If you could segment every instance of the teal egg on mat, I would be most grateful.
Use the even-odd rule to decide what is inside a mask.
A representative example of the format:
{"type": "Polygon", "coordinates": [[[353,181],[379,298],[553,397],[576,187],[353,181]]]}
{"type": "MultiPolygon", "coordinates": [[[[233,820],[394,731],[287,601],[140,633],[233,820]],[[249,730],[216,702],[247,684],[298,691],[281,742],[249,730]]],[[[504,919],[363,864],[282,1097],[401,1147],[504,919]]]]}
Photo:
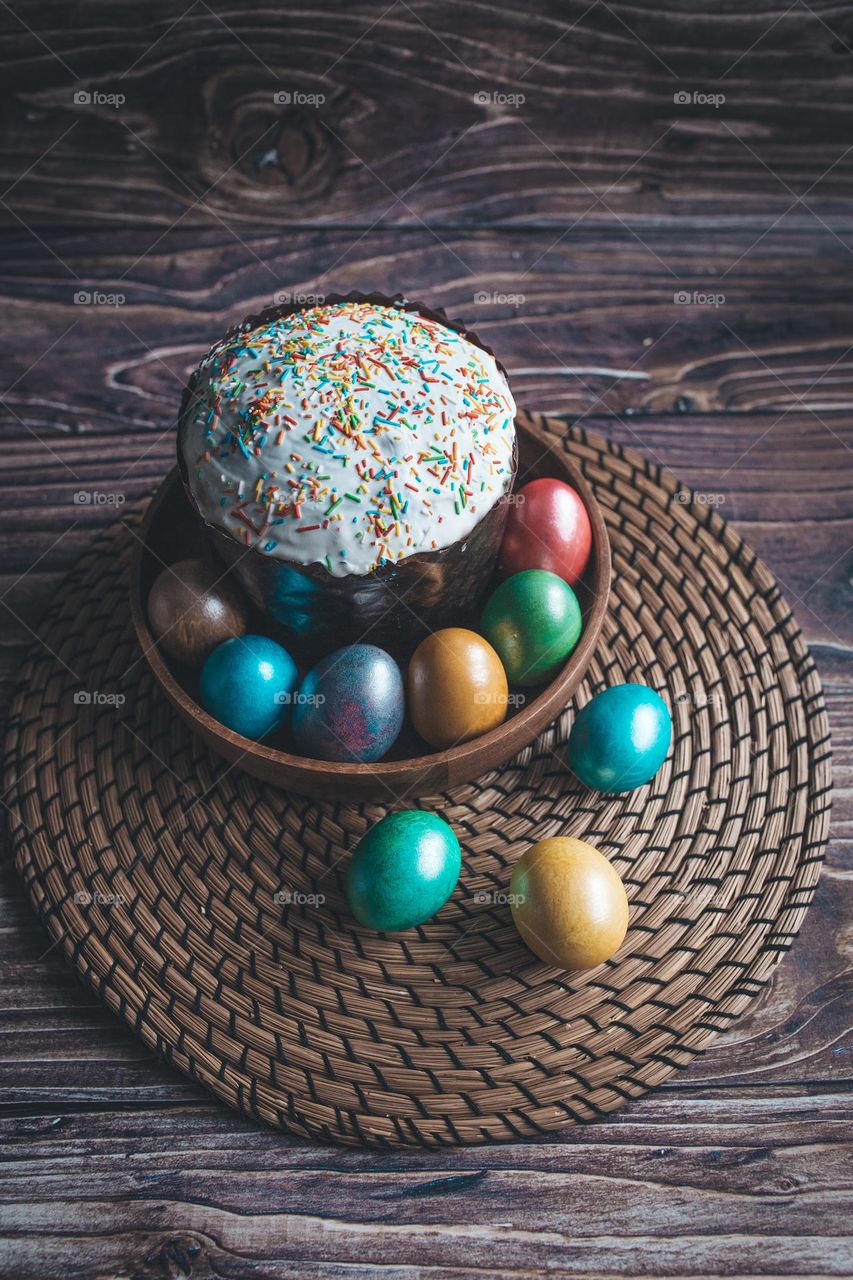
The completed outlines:
{"type": "Polygon", "coordinates": [[[661,766],[669,750],[672,734],[671,716],[666,704],[657,692],[639,683],[625,683],[607,689],[596,695],[577,715],[568,738],[568,762],[573,772],[586,786],[607,793],[629,791],[650,780],[661,766]]]}
{"type": "Polygon", "coordinates": [[[346,890],[352,913],[361,924],[386,933],[404,930],[429,920],[453,894],[461,871],[461,853],[459,843],[451,827],[434,813],[416,810],[390,813],[364,835],[354,850],[347,875],[346,890]]]}
{"type": "Polygon", "coordinates": [[[581,610],[575,593],[563,579],[550,571],[531,569],[516,573],[499,585],[490,598],[482,616],[482,631],[500,657],[510,683],[525,686],[540,684],[554,676],[577,644],[582,630],[581,610]]]}
{"type": "Polygon", "coordinates": [[[260,635],[246,635],[230,639],[221,644],[208,656],[201,671],[200,684],[201,701],[206,711],[226,727],[248,738],[259,739],[281,726],[288,716],[298,681],[298,673],[294,661],[283,647],[271,639],[260,635]]]}

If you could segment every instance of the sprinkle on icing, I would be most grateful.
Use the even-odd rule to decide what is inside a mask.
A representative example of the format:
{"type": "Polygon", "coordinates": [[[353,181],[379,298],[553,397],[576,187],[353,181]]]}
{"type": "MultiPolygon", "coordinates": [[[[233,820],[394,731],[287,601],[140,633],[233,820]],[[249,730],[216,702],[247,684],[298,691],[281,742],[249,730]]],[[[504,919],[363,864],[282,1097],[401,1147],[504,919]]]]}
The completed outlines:
{"type": "Polygon", "coordinates": [[[314,307],[238,334],[214,346],[199,368],[195,397],[181,426],[181,445],[193,494],[203,517],[246,544],[276,558],[302,564],[323,563],[332,575],[363,574],[417,552],[441,549],[466,536],[511,485],[515,405],[508,387],[493,358],[455,331],[411,312],[367,302],[314,307]]]}

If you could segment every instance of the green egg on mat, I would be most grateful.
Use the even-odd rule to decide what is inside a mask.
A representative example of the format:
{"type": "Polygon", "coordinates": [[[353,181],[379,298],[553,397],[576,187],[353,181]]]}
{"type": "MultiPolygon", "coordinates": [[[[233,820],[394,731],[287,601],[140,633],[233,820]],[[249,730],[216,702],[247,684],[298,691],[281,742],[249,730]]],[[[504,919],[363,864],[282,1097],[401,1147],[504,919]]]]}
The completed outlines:
{"type": "Polygon", "coordinates": [[[390,813],[364,835],[354,850],[347,875],[346,890],[351,910],[361,924],[383,932],[397,932],[423,923],[435,915],[454,892],[461,870],[461,853],[459,843],[451,827],[434,813],[415,810],[390,813]]]}
{"type": "Polygon", "coordinates": [[[581,610],[575,593],[565,581],[550,571],[531,569],[516,573],[499,585],[490,598],[483,613],[481,629],[501,659],[510,683],[525,686],[541,684],[556,674],[578,642],[582,629],[581,610]]]}

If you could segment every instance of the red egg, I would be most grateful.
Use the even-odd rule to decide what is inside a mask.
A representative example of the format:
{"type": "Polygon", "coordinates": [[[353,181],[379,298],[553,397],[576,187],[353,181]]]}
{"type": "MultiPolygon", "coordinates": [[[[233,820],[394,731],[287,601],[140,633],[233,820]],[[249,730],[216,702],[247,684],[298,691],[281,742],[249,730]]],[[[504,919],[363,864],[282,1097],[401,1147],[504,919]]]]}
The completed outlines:
{"type": "Polygon", "coordinates": [[[587,511],[578,493],[568,485],[557,479],[543,477],[529,482],[515,494],[509,512],[499,558],[498,571],[503,579],[524,570],[541,569],[556,574],[574,588],[587,566],[591,550],[592,532],[587,511]]]}

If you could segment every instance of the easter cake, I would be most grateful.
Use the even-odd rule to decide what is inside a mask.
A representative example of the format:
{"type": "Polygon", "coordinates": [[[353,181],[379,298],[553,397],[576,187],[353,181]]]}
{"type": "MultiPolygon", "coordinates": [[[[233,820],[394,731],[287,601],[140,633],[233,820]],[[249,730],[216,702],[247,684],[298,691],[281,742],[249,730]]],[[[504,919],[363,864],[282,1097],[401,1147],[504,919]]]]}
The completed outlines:
{"type": "Polygon", "coordinates": [[[186,389],[178,426],[178,459],[185,490],[219,558],[230,567],[256,607],[299,639],[402,644],[478,610],[487,592],[501,542],[516,465],[515,404],[503,369],[473,335],[422,305],[374,295],[353,295],[316,306],[271,308],[231,330],[203,359],[186,389]]]}

